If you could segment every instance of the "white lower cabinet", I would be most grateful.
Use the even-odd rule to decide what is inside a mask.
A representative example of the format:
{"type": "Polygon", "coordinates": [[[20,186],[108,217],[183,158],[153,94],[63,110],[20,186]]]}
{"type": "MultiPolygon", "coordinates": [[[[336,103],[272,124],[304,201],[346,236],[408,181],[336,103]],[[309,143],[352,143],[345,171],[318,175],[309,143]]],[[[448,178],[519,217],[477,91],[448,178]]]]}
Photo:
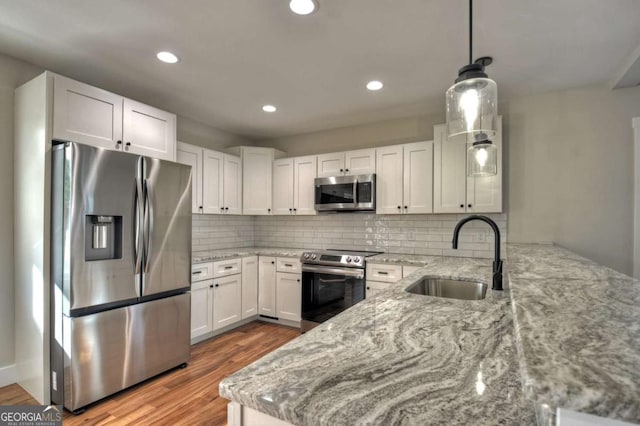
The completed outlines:
{"type": "Polygon", "coordinates": [[[414,266],[386,264],[379,264],[367,263],[366,270],[366,299],[374,296],[381,292],[391,288],[393,284],[422,268],[419,266],[414,266]]]}
{"type": "Polygon", "coordinates": [[[258,314],[258,257],[256,256],[242,258],[242,311],[241,318],[244,319],[254,316],[258,314]]]}
{"type": "Polygon", "coordinates": [[[242,286],[241,274],[237,274],[220,278],[214,279],[213,296],[213,329],[216,330],[223,328],[241,320],[242,312],[241,304],[242,300],[242,296],[241,292],[242,286]]]}
{"type": "Polygon", "coordinates": [[[278,318],[292,321],[301,321],[301,275],[299,274],[277,272],[276,277],[276,298],[277,316],[278,318]]]}
{"type": "Polygon", "coordinates": [[[191,339],[204,335],[213,331],[213,280],[203,280],[205,281],[193,282],[191,289],[191,339]]]}
{"type": "Polygon", "coordinates": [[[234,324],[245,318],[257,315],[257,257],[242,259],[234,259],[216,262],[204,263],[192,266],[191,307],[191,338],[200,340],[212,336],[217,331],[234,324]],[[246,263],[247,278],[243,280],[243,267],[246,263]],[[246,287],[247,292],[246,298],[243,298],[243,291],[246,287]],[[251,299],[251,292],[253,292],[253,306],[249,303],[251,299]],[[251,278],[253,271],[253,284],[251,278]],[[245,316],[245,310],[249,313],[245,316]],[[253,266],[250,260],[253,259],[253,266]]]}
{"type": "Polygon", "coordinates": [[[265,316],[280,320],[285,320],[297,322],[301,321],[301,267],[299,259],[295,258],[259,256],[258,295],[259,314],[265,316]]]}
{"type": "Polygon", "coordinates": [[[258,314],[266,316],[276,318],[276,258],[267,256],[259,256],[258,277],[258,314]]]}

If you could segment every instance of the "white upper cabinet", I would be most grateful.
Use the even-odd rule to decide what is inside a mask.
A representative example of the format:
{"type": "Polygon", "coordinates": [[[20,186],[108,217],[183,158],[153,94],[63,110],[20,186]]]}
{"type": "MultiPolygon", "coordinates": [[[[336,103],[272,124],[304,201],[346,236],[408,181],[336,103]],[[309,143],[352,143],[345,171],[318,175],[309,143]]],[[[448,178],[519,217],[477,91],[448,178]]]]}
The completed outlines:
{"type": "Polygon", "coordinates": [[[397,214],[432,213],[433,142],[428,141],[378,148],[377,150],[376,210],[377,214],[397,214]]]}
{"type": "Polygon", "coordinates": [[[202,185],[203,191],[203,213],[208,214],[220,214],[224,213],[223,196],[224,187],[223,183],[224,171],[224,154],[222,153],[206,149],[203,149],[203,181],[202,185]]]}
{"type": "Polygon", "coordinates": [[[314,179],[316,178],[317,164],[317,156],[307,156],[303,157],[281,159],[273,161],[273,215],[312,215],[316,214],[315,207],[315,190],[314,179]]]}
{"type": "Polygon", "coordinates": [[[317,175],[317,156],[294,157],[294,174],[293,185],[294,213],[297,215],[315,215],[315,186],[314,181],[317,175]]]}
{"type": "Polygon", "coordinates": [[[328,177],[344,175],[345,163],[345,156],[343,152],[338,153],[334,153],[322,154],[317,156],[317,177],[328,177]]]}
{"type": "Polygon", "coordinates": [[[226,214],[242,214],[242,163],[240,157],[233,156],[228,154],[224,154],[223,198],[223,202],[226,214]]]}
{"type": "Polygon", "coordinates": [[[172,161],[176,160],[176,119],[175,115],[74,80],[54,74],[53,107],[53,139],[78,142],[97,147],[128,152],[172,161]]]}
{"type": "Polygon", "coordinates": [[[433,213],[433,142],[430,141],[405,144],[404,147],[403,160],[404,158],[403,177],[403,212],[408,214],[427,213],[433,213]]]}
{"type": "Polygon", "coordinates": [[[401,145],[377,148],[377,165],[376,188],[376,212],[379,214],[397,214],[402,213],[403,199],[403,194],[401,189],[403,184],[403,146],[401,145]]]}
{"type": "MultiPolygon", "coordinates": [[[[498,131],[492,142],[496,145],[498,153],[498,172],[496,176],[482,177],[466,177],[466,155],[467,145],[464,141],[448,140],[446,134],[446,125],[434,125],[434,213],[461,213],[465,212],[484,213],[491,213],[502,212],[502,119],[501,115],[498,119],[498,131]]],[[[457,138],[464,138],[467,136],[461,135],[457,138]]]]}
{"type": "Polygon", "coordinates": [[[241,151],[243,174],[243,214],[248,215],[270,215],[272,212],[272,172],[273,162],[276,151],[271,148],[241,147],[241,151]]]}
{"type": "Polygon", "coordinates": [[[347,175],[355,175],[376,173],[376,149],[363,149],[344,152],[324,154],[317,156],[317,177],[327,177],[347,175]]]}
{"type": "Polygon", "coordinates": [[[124,150],[133,153],[171,161],[175,161],[176,137],[176,115],[129,99],[124,98],[122,135],[124,150]]]}
{"type": "Polygon", "coordinates": [[[345,152],[345,175],[352,175],[371,174],[376,173],[376,149],[363,149],[359,150],[345,152]]]}
{"type": "Polygon", "coordinates": [[[192,166],[192,189],[193,193],[192,212],[208,214],[242,214],[242,165],[239,157],[179,142],[177,152],[177,162],[192,166]]]}
{"type": "Polygon", "coordinates": [[[187,144],[181,142],[177,142],[176,159],[178,163],[189,165],[192,167],[192,213],[203,213],[202,194],[202,184],[203,180],[202,175],[203,149],[198,147],[187,144]]]}
{"type": "Polygon", "coordinates": [[[294,179],[294,162],[293,158],[287,158],[273,161],[273,198],[272,213],[275,215],[288,215],[293,214],[294,196],[294,187],[293,183],[294,179]]]}
{"type": "Polygon", "coordinates": [[[77,142],[108,149],[123,149],[122,138],[123,97],[89,85],[54,74],[53,107],[53,139],[77,142]]]}

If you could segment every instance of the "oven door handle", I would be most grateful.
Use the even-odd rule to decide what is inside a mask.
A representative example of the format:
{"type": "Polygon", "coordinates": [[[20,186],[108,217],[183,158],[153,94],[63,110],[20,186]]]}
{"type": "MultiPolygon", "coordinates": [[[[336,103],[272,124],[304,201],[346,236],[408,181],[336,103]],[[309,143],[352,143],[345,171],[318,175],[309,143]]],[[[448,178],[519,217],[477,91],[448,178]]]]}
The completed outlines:
{"type": "Polygon", "coordinates": [[[302,265],[302,271],[307,272],[318,273],[330,275],[339,275],[358,278],[359,279],[364,278],[364,270],[360,269],[319,266],[306,265],[302,265]]]}

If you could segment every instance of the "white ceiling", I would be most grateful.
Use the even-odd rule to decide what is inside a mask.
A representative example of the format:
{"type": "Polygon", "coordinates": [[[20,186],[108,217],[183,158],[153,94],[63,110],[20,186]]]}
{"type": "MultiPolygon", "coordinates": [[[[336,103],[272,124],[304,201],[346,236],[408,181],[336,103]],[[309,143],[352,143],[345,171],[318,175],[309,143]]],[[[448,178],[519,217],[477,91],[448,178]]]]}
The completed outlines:
{"type": "MultiPolygon", "coordinates": [[[[290,13],[287,0],[0,0],[0,51],[35,64],[239,135],[256,138],[275,137],[410,115],[444,111],[444,93],[467,60],[467,0],[319,0],[319,11],[306,17],[290,13]],[[173,50],[182,60],[176,65],[164,65],[154,58],[158,50],[173,50]],[[367,92],[364,84],[375,77],[386,84],[381,92],[367,92]],[[267,102],[278,106],[278,113],[265,114],[260,107],[267,102]]],[[[617,67],[640,43],[640,0],[476,0],[475,5],[475,56],[492,55],[495,61],[487,73],[498,82],[500,100],[519,95],[608,81],[617,67]]]]}

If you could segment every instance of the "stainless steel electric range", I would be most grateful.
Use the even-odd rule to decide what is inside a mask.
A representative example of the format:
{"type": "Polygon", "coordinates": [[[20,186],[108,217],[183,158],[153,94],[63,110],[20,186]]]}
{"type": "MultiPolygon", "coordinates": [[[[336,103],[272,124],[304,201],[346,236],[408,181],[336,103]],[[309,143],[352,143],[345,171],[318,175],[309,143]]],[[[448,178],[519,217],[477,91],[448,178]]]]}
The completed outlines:
{"type": "Polygon", "coordinates": [[[324,251],[304,252],[301,257],[302,269],[302,315],[301,327],[303,332],[307,331],[363,300],[366,296],[365,283],[366,258],[381,253],[377,252],[334,250],[326,250],[324,251]]]}

